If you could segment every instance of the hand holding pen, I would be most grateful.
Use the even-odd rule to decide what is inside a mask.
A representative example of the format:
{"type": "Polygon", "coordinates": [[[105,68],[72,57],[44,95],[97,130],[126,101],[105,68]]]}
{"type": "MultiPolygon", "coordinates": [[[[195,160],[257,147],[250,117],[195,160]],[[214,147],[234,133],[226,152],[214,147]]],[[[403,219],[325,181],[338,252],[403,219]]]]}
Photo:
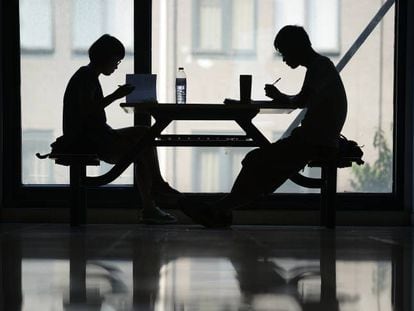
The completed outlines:
{"type": "Polygon", "coordinates": [[[113,96],[117,99],[121,98],[131,93],[135,88],[133,85],[127,84],[123,84],[125,85],[118,85],[118,89],[117,89],[113,92],[113,96]]]}
{"type": "Polygon", "coordinates": [[[274,85],[280,81],[281,79],[281,77],[278,78],[271,84],[274,85]]]}
{"type": "Polygon", "coordinates": [[[265,88],[265,92],[266,96],[271,97],[269,98],[276,99],[281,95],[281,92],[277,89],[275,85],[282,79],[279,77],[271,84],[266,84],[264,90],[265,88]]]}

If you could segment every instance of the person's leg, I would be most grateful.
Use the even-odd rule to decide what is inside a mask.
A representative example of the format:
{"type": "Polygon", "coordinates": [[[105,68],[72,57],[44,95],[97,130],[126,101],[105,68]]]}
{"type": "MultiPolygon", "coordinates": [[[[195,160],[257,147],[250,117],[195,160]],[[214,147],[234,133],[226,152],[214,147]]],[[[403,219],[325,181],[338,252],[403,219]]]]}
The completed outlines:
{"type": "Polygon", "coordinates": [[[230,193],[223,198],[218,202],[218,206],[225,209],[234,209],[243,205],[249,204],[260,196],[274,191],[282,185],[290,176],[298,171],[306,165],[307,161],[306,148],[295,139],[289,138],[277,142],[264,148],[258,148],[248,153],[242,162],[243,166],[235,181],[230,193]]]}
{"type": "Polygon", "coordinates": [[[163,224],[174,223],[178,220],[172,215],[159,208],[154,200],[155,199],[152,192],[152,183],[151,179],[152,172],[148,167],[145,161],[140,159],[135,162],[135,170],[136,186],[140,194],[142,202],[142,222],[149,224],[163,224]]]}
{"type": "Polygon", "coordinates": [[[227,227],[231,225],[232,221],[232,210],[252,202],[261,195],[273,191],[282,184],[294,173],[300,170],[306,163],[306,152],[296,143],[287,139],[280,141],[265,148],[258,148],[248,153],[242,162],[243,168],[237,177],[230,193],[220,200],[211,205],[205,204],[196,209],[185,206],[182,209],[184,213],[196,222],[208,227],[227,227]]]}
{"type": "Polygon", "coordinates": [[[288,159],[282,160],[283,156],[280,153],[289,151],[283,146],[275,145],[270,148],[262,148],[256,149],[248,153],[242,162],[242,168],[233,185],[230,193],[221,199],[215,204],[218,209],[231,210],[249,204],[261,196],[268,193],[282,185],[296,169],[301,169],[295,164],[292,168],[292,164],[287,163],[288,159]],[[283,162],[283,165],[276,165],[283,162]]]}
{"type": "Polygon", "coordinates": [[[235,181],[230,193],[218,201],[216,203],[217,208],[228,210],[232,210],[252,202],[264,194],[268,194],[271,189],[276,189],[279,187],[291,176],[292,172],[288,170],[278,169],[274,169],[270,170],[269,168],[262,166],[255,166],[247,164],[242,167],[242,168],[235,181]]]}
{"type": "MultiPolygon", "coordinates": [[[[173,189],[164,179],[162,176],[160,169],[157,151],[155,147],[148,147],[141,151],[139,158],[143,164],[140,168],[140,170],[145,170],[145,174],[151,183],[151,193],[161,199],[161,201],[167,201],[169,202],[176,201],[180,194],[177,190],[173,189]]],[[[118,134],[126,140],[132,145],[138,143],[142,137],[149,129],[145,127],[129,127],[115,130],[118,134]]]]}
{"type": "MultiPolygon", "coordinates": [[[[154,151],[152,146],[143,149],[137,156],[135,162],[135,175],[136,181],[135,185],[141,198],[143,211],[143,221],[154,223],[171,223],[176,221],[175,217],[163,211],[157,207],[154,201],[153,190],[154,179],[159,178],[159,169],[153,167],[156,165],[154,151]]],[[[138,143],[147,132],[149,128],[143,127],[128,127],[130,128],[125,128],[114,130],[113,136],[110,143],[108,141],[108,147],[103,159],[107,162],[115,164],[127,153],[132,151],[133,146],[138,143]]]]}

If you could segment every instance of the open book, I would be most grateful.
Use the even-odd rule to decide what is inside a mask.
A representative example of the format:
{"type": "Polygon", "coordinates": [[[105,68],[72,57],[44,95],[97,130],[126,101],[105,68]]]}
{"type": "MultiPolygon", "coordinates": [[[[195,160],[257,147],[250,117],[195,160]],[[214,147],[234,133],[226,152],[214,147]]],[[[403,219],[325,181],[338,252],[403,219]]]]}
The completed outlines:
{"type": "Polygon", "coordinates": [[[126,83],[134,86],[135,90],[126,96],[126,103],[151,102],[157,102],[156,87],[156,74],[126,74],[126,83]]]}

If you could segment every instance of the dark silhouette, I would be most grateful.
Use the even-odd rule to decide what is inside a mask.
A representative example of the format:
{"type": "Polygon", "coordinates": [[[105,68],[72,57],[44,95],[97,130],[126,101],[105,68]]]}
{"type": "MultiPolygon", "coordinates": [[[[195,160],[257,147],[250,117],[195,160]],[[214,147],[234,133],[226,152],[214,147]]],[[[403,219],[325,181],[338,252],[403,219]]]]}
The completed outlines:
{"type": "MultiPolygon", "coordinates": [[[[68,83],[64,96],[63,121],[63,136],[57,139],[56,143],[52,145],[54,152],[96,153],[101,160],[111,164],[116,164],[148,131],[147,127],[139,126],[116,129],[112,129],[106,122],[105,108],[116,100],[121,98],[133,91],[134,87],[127,84],[120,86],[111,94],[104,96],[98,77],[102,74],[108,76],[114,72],[125,55],[125,48],[119,40],[109,35],[105,34],[92,44],[89,50],[90,63],[78,69],[68,83]]],[[[148,147],[139,154],[135,162],[137,185],[142,200],[143,212],[143,221],[149,223],[172,223],[177,220],[174,216],[162,210],[154,203],[154,198],[158,203],[172,200],[179,197],[180,193],[171,187],[163,179],[160,172],[156,150],[152,147],[148,147]]]]}
{"type": "Polygon", "coordinates": [[[243,167],[232,188],[231,193],[212,205],[204,204],[199,208],[183,205],[183,211],[196,222],[208,227],[226,227],[232,224],[232,210],[252,202],[260,196],[274,191],[290,177],[301,169],[312,159],[325,157],[336,152],[340,133],[346,118],[347,110],[347,102],[345,90],[341,79],[333,63],[326,57],[319,54],[313,50],[308,35],[302,27],[289,25],[281,29],[274,40],[274,47],[281,55],[285,63],[293,69],[303,65],[307,70],[301,91],[297,95],[291,96],[284,94],[276,88],[274,84],[266,84],[265,89],[266,95],[271,98],[277,104],[289,105],[293,108],[308,108],[301,125],[292,131],[291,135],[265,147],[256,149],[248,153],[242,162],[243,167]]]}
{"type": "MultiPolygon", "coordinates": [[[[300,310],[306,311],[321,310],[328,310],[332,311],[339,310],[339,306],[337,298],[336,277],[336,257],[335,238],[321,234],[320,237],[320,260],[319,265],[312,262],[308,262],[304,264],[298,264],[288,268],[277,264],[278,256],[260,246],[253,244],[248,246],[248,252],[246,245],[234,243],[229,259],[234,267],[240,291],[242,295],[242,303],[251,309],[255,309],[255,299],[261,296],[271,301],[276,302],[280,300],[280,296],[289,297],[293,303],[300,306],[300,310]],[[300,291],[299,283],[308,280],[316,279],[321,281],[320,287],[312,288],[316,292],[320,289],[320,299],[305,299],[304,295],[300,291]]],[[[294,246],[290,245],[290,251],[294,250],[294,246]]],[[[312,287],[312,282],[307,284],[312,287]]],[[[295,262],[290,260],[290,263],[295,262]]]]}

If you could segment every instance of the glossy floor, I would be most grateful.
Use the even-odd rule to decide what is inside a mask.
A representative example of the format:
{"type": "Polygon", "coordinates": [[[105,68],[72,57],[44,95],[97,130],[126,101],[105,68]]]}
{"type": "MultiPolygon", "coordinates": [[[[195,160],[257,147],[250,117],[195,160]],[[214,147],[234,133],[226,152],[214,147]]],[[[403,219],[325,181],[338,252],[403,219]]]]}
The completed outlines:
{"type": "Polygon", "coordinates": [[[1,229],[1,258],[0,306],[3,310],[46,311],[75,310],[187,310],[227,310],[253,310],[298,311],[302,310],[397,311],[412,310],[411,297],[412,287],[412,230],[408,228],[338,228],[334,231],[314,227],[281,227],[241,226],[228,230],[206,230],[196,226],[167,226],[161,227],[118,225],[90,225],[83,229],[74,230],[65,225],[3,225],[1,229]]]}

